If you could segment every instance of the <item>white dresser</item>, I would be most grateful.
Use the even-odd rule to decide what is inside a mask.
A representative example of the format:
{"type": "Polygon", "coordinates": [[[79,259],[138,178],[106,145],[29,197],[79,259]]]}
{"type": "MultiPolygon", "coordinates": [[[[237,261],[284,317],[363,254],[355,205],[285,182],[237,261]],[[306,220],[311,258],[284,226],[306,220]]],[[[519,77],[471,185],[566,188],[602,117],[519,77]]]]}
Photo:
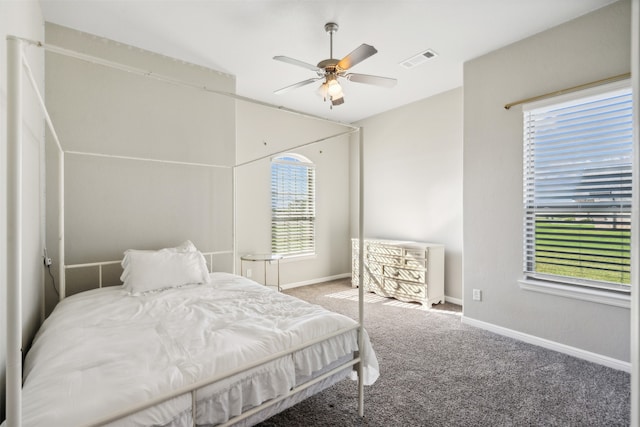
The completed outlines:
{"type": "MultiPolygon", "coordinates": [[[[364,254],[363,263],[364,269],[363,276],[364,290],[386,297],[392,297],[402,301],[411,302],[418,302],[429,307],[434,304],[445,302],[444,289],[444,246],[440,244],[404,241],[365,239],[363,243],[364,254]]],[[[352,239],[352,285],[357,288],[359,278],[358,269],[359,239],[352,239]]]]}

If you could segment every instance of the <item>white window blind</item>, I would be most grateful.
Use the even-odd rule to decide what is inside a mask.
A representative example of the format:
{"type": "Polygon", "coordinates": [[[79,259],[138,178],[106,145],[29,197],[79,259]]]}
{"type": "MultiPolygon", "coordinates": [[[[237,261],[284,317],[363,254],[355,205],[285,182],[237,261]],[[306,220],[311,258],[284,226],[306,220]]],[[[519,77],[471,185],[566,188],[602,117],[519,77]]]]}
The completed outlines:
{"type": "Polygon", "coordinates": [[[526,276],[574,284],[618,290],[629,290],[632,180],[632,104],[631,89],[627,87],[557,104],[524,111],[524,271],[526,276]]]}
{"type": "Polygon", "coordinates": [[[274,158],[271,165],[272,241],[272,253],[287,255],[296,255],[313,254],[315,250],[315,167],[310,161],[302,156],[291,154],[288,154],[274,158]]]}

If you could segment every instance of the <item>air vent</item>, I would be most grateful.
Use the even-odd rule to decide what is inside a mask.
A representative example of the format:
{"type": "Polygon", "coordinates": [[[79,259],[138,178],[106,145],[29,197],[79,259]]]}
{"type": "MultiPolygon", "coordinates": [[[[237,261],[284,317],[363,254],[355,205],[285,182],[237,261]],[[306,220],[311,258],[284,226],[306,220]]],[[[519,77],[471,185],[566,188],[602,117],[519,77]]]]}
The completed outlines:
{"type": "Polygon", "coordinates": [[[405,60],[400,63],[401,66],[407,69],[410,69],[416,66],[435,58],[438,54],[431,49],[429,49],[405,60]]]}

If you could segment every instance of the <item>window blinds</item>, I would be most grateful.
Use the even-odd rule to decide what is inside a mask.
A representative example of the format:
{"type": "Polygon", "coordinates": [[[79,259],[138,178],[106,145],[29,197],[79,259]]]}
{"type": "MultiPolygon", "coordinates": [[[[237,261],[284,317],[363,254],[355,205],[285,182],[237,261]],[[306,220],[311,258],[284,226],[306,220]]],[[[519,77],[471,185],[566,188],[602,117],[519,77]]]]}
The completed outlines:
{"type": "Polygon", "coordinates": [[[524,270],[526,275],[589,286],[628,290],[630,281],[630,256],[632,177],[632,100],[630,87],[616,91],[527,111],[524,115],[524,270]]]}
{"type": "Polygon", "coordinates": [[[272,252],[284,255],[300,255],[315,253],[315,169],[312,163],[303,161],[297,158],[286,156],[272,160],[271,172],[272,210],[272,252]]]}

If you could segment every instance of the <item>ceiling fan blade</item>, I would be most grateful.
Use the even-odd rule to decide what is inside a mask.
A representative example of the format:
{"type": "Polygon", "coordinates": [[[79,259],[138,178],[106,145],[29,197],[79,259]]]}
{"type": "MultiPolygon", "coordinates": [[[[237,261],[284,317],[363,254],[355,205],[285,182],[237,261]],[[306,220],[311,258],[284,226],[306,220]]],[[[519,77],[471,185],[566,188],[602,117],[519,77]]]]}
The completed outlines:
{"type": "Polygon", "coordinates": [[[342,70],[347,70],[357,64],[378,52],[372,45],[362,44],[357,48],[339,61],[337,67],[342,70]]]}
{"type": "Polygon", "coordinates": [[[397,83],[397,79],[385,77],[369,75],[362,74],[358,74],[351,73],[343,76],[353,82],[369,84],[386,87],[394,87],[397,83]]]}
{"type": "Polygon", "coordinates": [[[273,59],[276,60],[290,64],[298,66],[309,69],[318,73],[324,73],[324,70],[316,66],[296,59],[285,56],[274,56],[273,59]]]}
{"type": "Polygon", "coordinates": [[[281,94],[286,92],[292,89],[298,88],[312,83],[321,79],[321,77],[317,77],[319,78],[312,78],[290,85],[282,88],[278,90],[274,91],[274,94],[281,94]]]}

